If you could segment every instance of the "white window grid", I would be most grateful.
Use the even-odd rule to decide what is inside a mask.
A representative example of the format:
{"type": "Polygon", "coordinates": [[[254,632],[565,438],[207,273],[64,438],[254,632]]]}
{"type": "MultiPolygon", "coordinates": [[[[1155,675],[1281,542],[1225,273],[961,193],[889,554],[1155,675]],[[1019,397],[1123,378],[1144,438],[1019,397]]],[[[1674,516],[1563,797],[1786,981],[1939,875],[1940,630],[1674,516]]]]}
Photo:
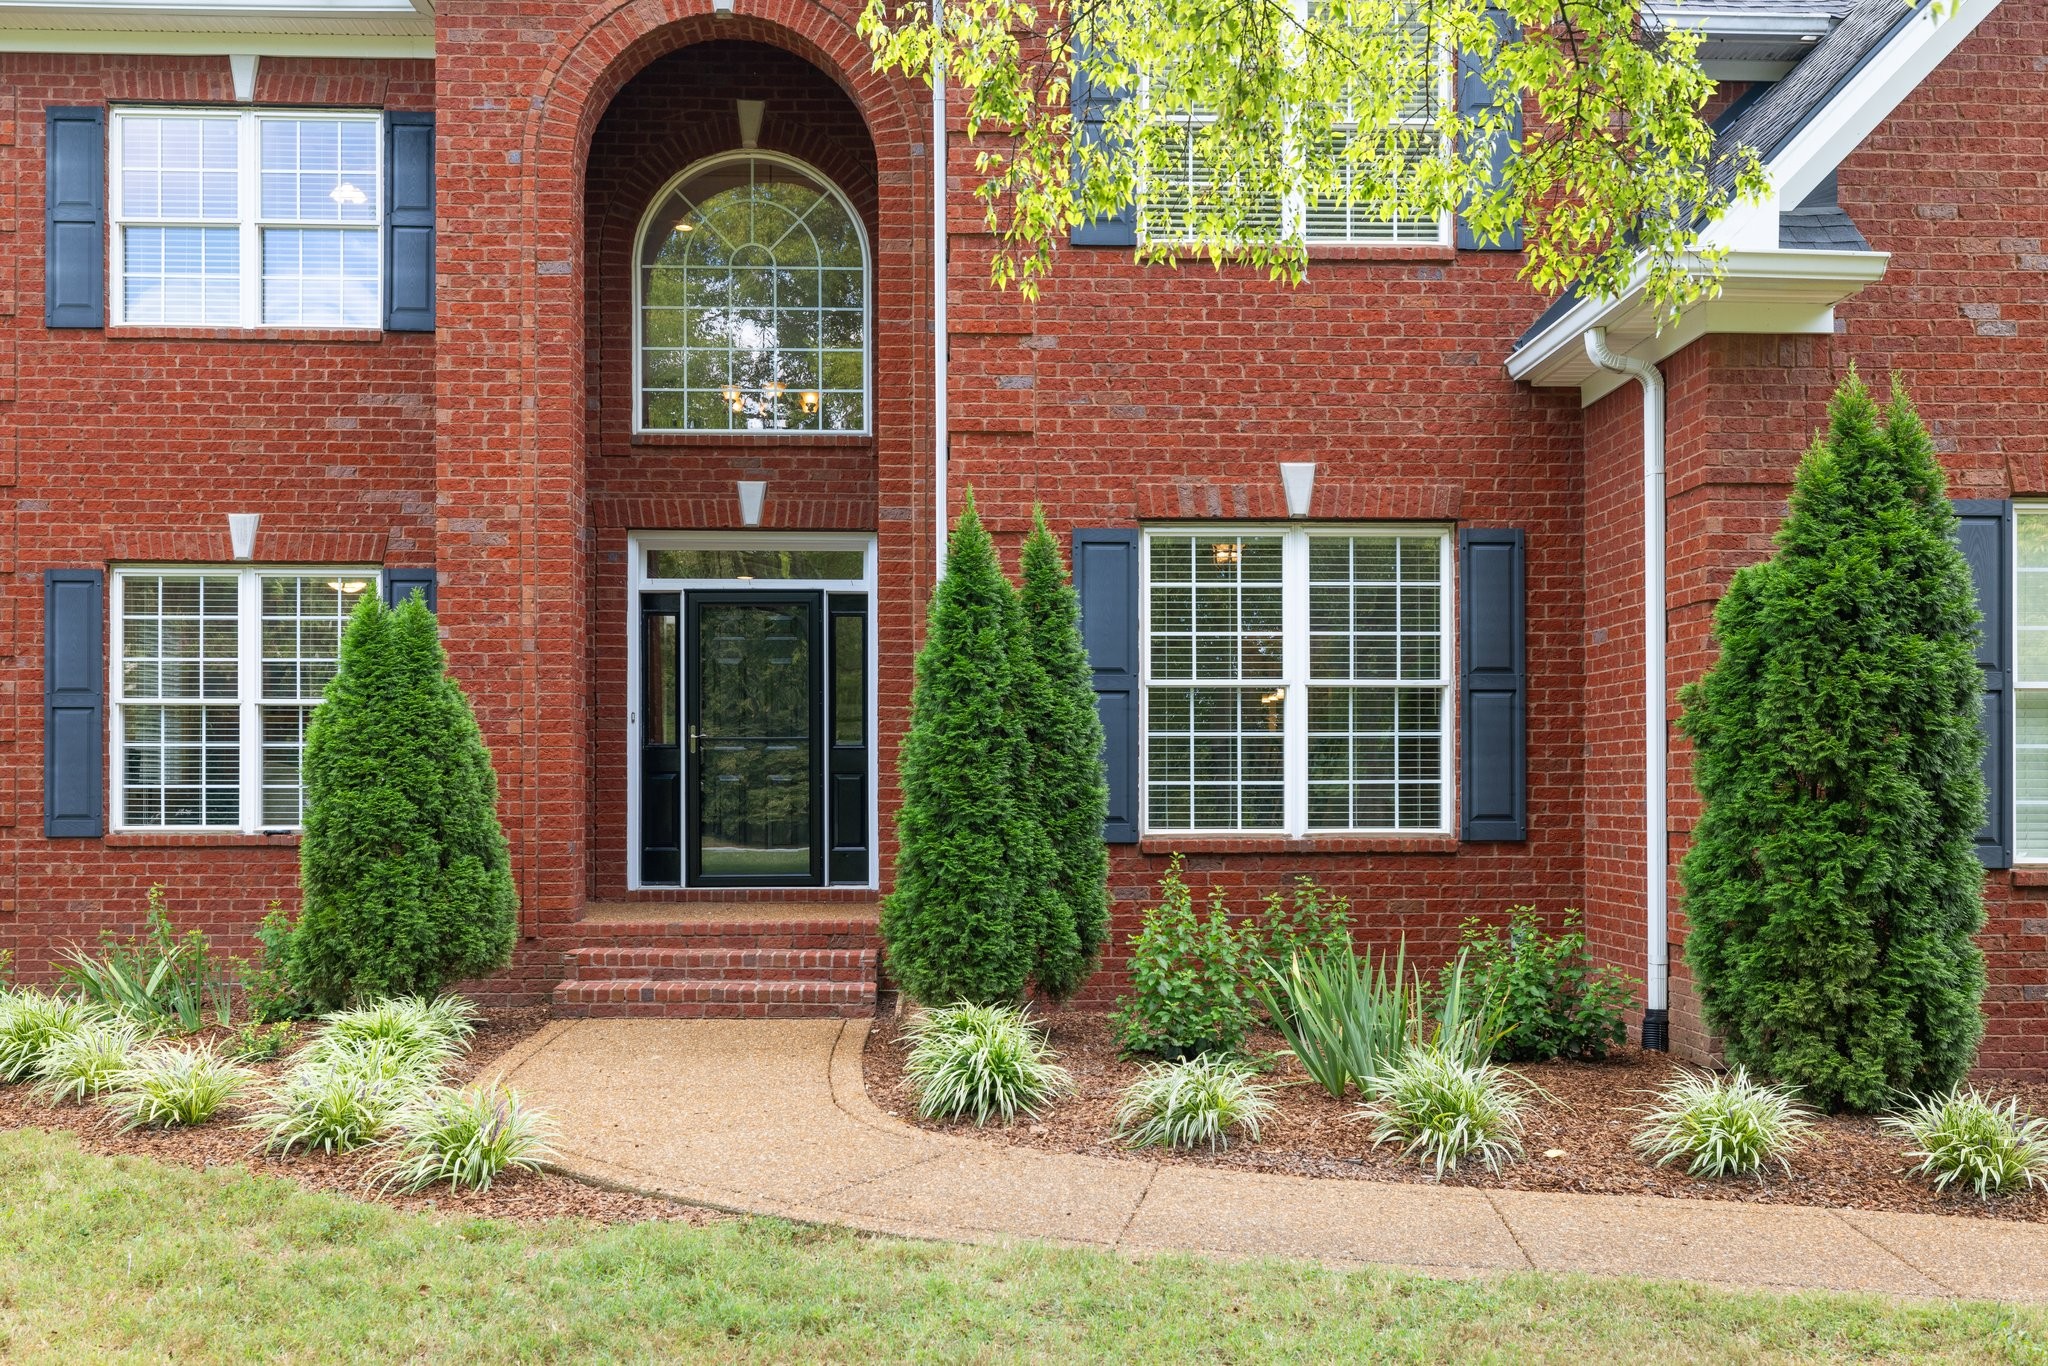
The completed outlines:
{"type": "MultiPolygon", "coordinates": [[[[633,276],[634,430],[648,433],[699,432],[739,435],[814,432],[835,435],[863,435],[872,431],[872,255],[862,219],[834,182],[807,163],[772,153],[752,150],[718,155],[692,165],[663,185],[636,231],[633,276]],[[852,229],[859,253],[858,267],[817,265],[815,301],[785,301],[780,294],[781,269],[772,273],[773,293],[765,306],[720,310],[653,304],[656,273],[687,282],[692,266],[657,266],[645,260],[650,238],[684,186],[724,164],[743,163],[791,169],[826,191],[820,205],[834,207],[852,229]],[[733,357],[750,348],[696,345],[691,342],[692,312],[765,313],[767,326],[775,331],[773,389],[736,376],[733,357]],[[647,403],[652,394],[673,395],[682,407],[680,421],[655,421],[647,403]],[[786,347],[782,343],[785,316],[812,321],[812,340],[786,347]],[[848,403],[858,406],[858,421],[832,425],[835,411],[848,403]],[[859,278],[852,305],[846,302],[839,278],[857,271],[859,278]],[[809,373],[784,372],[783,354],[812,365],[809,373]],[[735,408],[725,397],[736,385],[743,408],[735,408]],[[817,395],[816,411],[804,412],[805,393],[817,395]],[[848,363],[859,369],[849,384],[843,372],[848,363]]],[[[810,233],[809,214],[789,230],[810,233]]],[[[699,270],[701,276],[733,275],[729,269],[699,270]]]]}
{"type": "Polygon", "coordinates": [[[2013,828],[2015,861],[2031,863],[2048,862],[2048,503],[2018,504],[2014,508],[2013,690],[2014,704],[2013,828]]]}
{"type": "MultiPolygon", "coordinates": [[[[384,154],[381,112],[342,110],[237,110],[139,107],[113,110],[109,139],[109,258],[114,325],[382,328],[384,154]],[[232,298],[222,289],[198,318],[168,316],[162,309],[135,312],[129,299],[130,234],[201,230],[207,264],[226,258],[232,240],[232,298]],[[224,145],[212,143],[203,173],[200,215],[164,215],[157,204],[130,203],[130,172],[151,169],[127,164],[131,133],[146,142],[148,126],[165,122],[196,125],[205,144],[210,129],[231,128],[234,156],[231,197],[227,185],[229,170],[210,164],[224,145]],[[264,132],[336,124],[368,129],[371,160],[367,171],[336,170],[333,189],[339,195],[344,178],[363,201],[333,197],[334,211],[308,214],[300,194],[292,211],[280,210],[276,195],[266,197],[266,177],[275,192],[287,177],[299,182],[326,177],[327,172],[304,169],[300,162],[264,170],[264,132]],[[304,306],[289,316],[266,309],[266,288],[303,290],[307,279],[334,282],[339,300],[353,296],[369,301],[354,317],[307,318],[304,306]],[[308,277],[266,272],[266,235],[275,233],[280,254],[289,241],[302,252],[310,232],[341,235],[336,271],[308,277]],[[232,198],[232,213],[223,210],[222,198],[232,198]]],[[[229,272],[204,271],[206,279],[225,280],[229,272]]]]}
{"type": "MultiPolygon", "coordinates": [[[[1259,217],[1262,226],[1278,221],[1282,237],[1298,237],[1310,245],[1448,245],[1453,221],[1448,211],[1428,217],[1383,216],[1369,206],[1340,202],[1319,204],[1296,192],[1259,217]]],[[[1216,121],[1214,111],[1199,109],[1160,115],[1186,130],[1178,148],[1171,184],[1161,187],[1141,184],[1139,198],[1139,231],[1148,240],[1164,242],[1187,241],[1193,236],[1194,209],[1215,189],[1216,172],[1203,155],[1197,130],[1216,121]]],[[[1436,111],[1454,97],[1455,53],[1441,46],[1436,53],[1434,88],[1418,88],[1393,126],[1426,134],[1437,125],[1436,111]]],[[[1412,168],[1428,157],[1448,153],[1448,139],[1437,138],[1433,149],[1425,140],[1403,150],[1403,161],[1412,168]]],[[[1356,119],[1339,119],[1332,131],[1342,147],[1360,135],[1356,119]]],[[[1320,0],[1291,0],[1297,19],[1304,21],[1321,6],[1320,0]]],[[[1150,79],[1140,78],[1138,97],[1150,101],[1150,79]]],[[[1347,166],[1343,175],[1348,183],[1354,172],[1347,166]]]]}
{"type": "Polygon", "coordinates": [[[339,635],[357,596],[381,591],[381,572],[366,566],[145,566],[116,567],[109,611],[111,684],[109,778],[113,828],[124,831],[263,833],[296,830],[302,815],[299,763],[305,725],[338,658],[339,635]],[[177,585],[185,600],[194,597],[184,586],[198,584],[199,626],[189,633],[183,626],[188,614],[130,602],[129,586],[177,585]],[[342,586],[335,612],[309,615],[297,610],[306,583],[342,586]],[[134,783],[138,818],[130,819],[130,757],[157,781],[134,783]],[[149,791],[198,792],[174,807],[166,795],[152,806],[149,791]],[[172,810],[199,812],[199,820],[171,819],[172,810]],[[171,714],[196,715],[196,720],[173,724],[171,714]],[[175,638],[164,629],[166,620],[177,622],[175,638]],[[289,605],[278,587],[291,584],[289,605]]]}
{"type": "Polygon", "coordinates": [[[1145,532],[1140,611],[1141,702],[1139,755],[1143,829],[1148,836],[1432,835],[1449,833],[1454,795],[1452,549],[1447,528],[1405,525],[1299,527],[1161,525],[1145,532]],[[1200,616],[1177,617],[1179,577],[1155,582],[1154,546],[1193,537],[1195,555],[1253,564],[1253,575],[1231,584],[1217,577],[1210,621],[1218,618],[1229,595],[1233,629],[1199,630],[1200,616]],[[1212,758],[1231,740],[1241,787],[1246,758],[1254,763],[1249,798],[1211,791],[1209,815],[1235,803],[1231,824],[1196,820],[1196,787],[1203,782],[1196,742],[1210,741],[1212,758]],[[1378,579],[1355,570],[1345,584],[1316,569],[1335,543],[1398,544],[1395,579],[1378,579]],[[1155,755],[1154,699],[1208,691],[1209,716],[1199,718],[1190,699],[1187,726],[1159,727],[1160,739],[1187,739],[1189,752],[1155,755]],[[1391,820],[1384,807],[1361,800],[1360,760],[1392,760],[1391,820]],[[1362,630],[1357,599],[1391,587],[1391,618],[1362,630]],[[1188,789],[1188,801],[1160,816],[1187,814],[1187,822],[1155,818],[1154,784],[1188,789]],[[1428,577],[1399,578],[1398,564],[1410,551],[1431,555],[1428,577]],[[1338,628],[1329,591],[1342,587],[1352,624],[1338,628]],[[1155,630],[1155,611],[1190,624],[1186,632],[1155,630]],[[1350,771],[1339,780],[1328,768],[1340,740],[1350,771]],[[1340,700],[1350,723],[1342,731],[1330,723],[1340,700]],[[1268,548],[1278,542],[1277,601],[1268,548]],[[1335,819],[1333,797],[1344,789],[1344,820],[1335,819]],[[1360,709],[1386,724],[1358,725],[1360,709]]]}

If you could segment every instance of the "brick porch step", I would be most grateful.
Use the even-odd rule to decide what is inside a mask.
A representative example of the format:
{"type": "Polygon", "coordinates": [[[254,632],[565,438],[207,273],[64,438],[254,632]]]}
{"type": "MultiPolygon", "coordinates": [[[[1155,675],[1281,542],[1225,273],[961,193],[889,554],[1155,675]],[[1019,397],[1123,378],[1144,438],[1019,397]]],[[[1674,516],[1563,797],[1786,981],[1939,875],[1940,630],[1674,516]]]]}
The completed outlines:
{"type": "Polygon", "coordinates": [[[763,947],[750,944],[745,947],[704,947],[596,946],[573,949],[569,954],[569,980],[583,982],[630,979],[660,981],[873,982],[876,975],[876,954],[872,949],[763,947]]]}
{"type": "Polygon", "coordinates": [[[857,982],[775,980],[745,981],[692,979],[658,980],[642,977],[587,981],[575,980],[559,983],[552,994],[555,1012],[566,1017],[717,1018],[783,1018],[856,1017],[873,1013],[877,991],[873,979],[857,982]]]}

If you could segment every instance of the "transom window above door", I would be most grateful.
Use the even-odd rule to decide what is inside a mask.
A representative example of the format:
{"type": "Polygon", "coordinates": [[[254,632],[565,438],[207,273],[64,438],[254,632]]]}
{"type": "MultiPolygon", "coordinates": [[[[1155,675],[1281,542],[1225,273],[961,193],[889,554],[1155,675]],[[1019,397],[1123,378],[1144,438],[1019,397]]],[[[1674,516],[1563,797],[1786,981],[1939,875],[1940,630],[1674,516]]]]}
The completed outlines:
{"type": "Polygon", "coordinates": [[[846,198],[820,176],[795,162],[757,152],[707,162],[687,171],[660,194],[642,228],[637,259],[637,426],[642,431],[729,432],[866,432],[868,425],[868,258],[864,233],[846,198]]]}

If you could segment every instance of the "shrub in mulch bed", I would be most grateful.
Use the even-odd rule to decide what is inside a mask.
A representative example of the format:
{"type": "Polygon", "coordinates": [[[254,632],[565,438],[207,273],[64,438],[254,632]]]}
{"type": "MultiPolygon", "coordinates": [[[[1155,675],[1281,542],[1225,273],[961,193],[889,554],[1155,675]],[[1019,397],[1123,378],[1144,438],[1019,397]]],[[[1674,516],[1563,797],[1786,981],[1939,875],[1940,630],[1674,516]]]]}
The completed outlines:
{"type": "MultiPolygon", "coordinates": [[[[1474,1162],[1444,1173],[1443,1184],[1493,1188],[1638,1195],[1981,1216],[2048,1223],[2048,1192],[2016,1189],[1988,1202],[1961,1185],[1942,1193],[1915,1171],[1902,1137],[1868,1115],[1815,1115],[1806,1141],[1787,1154],[1787,1173],[1773,1166],[1767,1180],[1692,1177],[1680,1163],[1660,1168],[1631,1146],[1662,1088],[1691,1070],[1679,1062],[1630,1047],[1601,1062],[1560,1061],[1517,1065],[1534,1092],[1522,1110],[1524,1157],[1492,1173],[1474,1162]]],[[[880,1108],[920,1127],[992,1143],[1142,1161],[1169,1161],[1284,1174],[1413,1182],[1433,1179],[1393,1144],[1374,1146],[1372,1121],[1354,1099],[1333,1100],[1289,1057],[1273,1057],[1286,1047],[1279,1034],[1260,1028],[1246,1041],[1247,1054],[1274,1062],[1258,1080],[1273,1087],[1274,1112],[1262,1118],[1258,1142],[1234,1142],[1226,1149],[1130,1148],[1119,1136],[1118,1106],[1147,1061],[1121,1056],[1108,1015],[1065,1008],[1036,1016],[1074,1081],[1074,1091],[1034,1120],[981,1130],[971,1123],[919,1120],[915,1092],[902,1074],[907,1045],[898,1019],[884,1012],[868,1041],[864,1067],[869,1095],[880,1108]]],[[[1994,1088],[2016,1095],[2023,1110],[2048,1113],[2048,1085],[2029,1083],[1994,1088]]]]}

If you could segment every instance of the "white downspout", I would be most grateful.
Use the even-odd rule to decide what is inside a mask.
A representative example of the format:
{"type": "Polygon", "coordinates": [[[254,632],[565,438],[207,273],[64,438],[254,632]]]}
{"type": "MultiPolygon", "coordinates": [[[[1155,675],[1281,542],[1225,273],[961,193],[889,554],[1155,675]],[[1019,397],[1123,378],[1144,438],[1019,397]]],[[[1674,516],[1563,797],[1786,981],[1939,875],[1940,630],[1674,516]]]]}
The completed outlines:
{"type": "Polygon", "coordinates": [[[943,61],[935,56],[931,84],[933,113],[929,156],[932,178],[933,290],[934,473],[936,576],[943,579],[947,562],[949,497],[948,366],[948,293],[947,270],[948,247],[946,217],[947,169],[946,87],[943,61]]]}
{"type": "Polygon", "coordinates": [[[1599,367],[1637,380],[1643,389],[1644,738],[1646,923],[1646,1009],[1641,1034],[1642,1048],[1668,1052],[1668,857],[1667,806],[1665,522],[1665,381],[1657,366],[1610,350],[1604,328],[1592,328],[1583,336],[1587,355],[1599,367]]]}

